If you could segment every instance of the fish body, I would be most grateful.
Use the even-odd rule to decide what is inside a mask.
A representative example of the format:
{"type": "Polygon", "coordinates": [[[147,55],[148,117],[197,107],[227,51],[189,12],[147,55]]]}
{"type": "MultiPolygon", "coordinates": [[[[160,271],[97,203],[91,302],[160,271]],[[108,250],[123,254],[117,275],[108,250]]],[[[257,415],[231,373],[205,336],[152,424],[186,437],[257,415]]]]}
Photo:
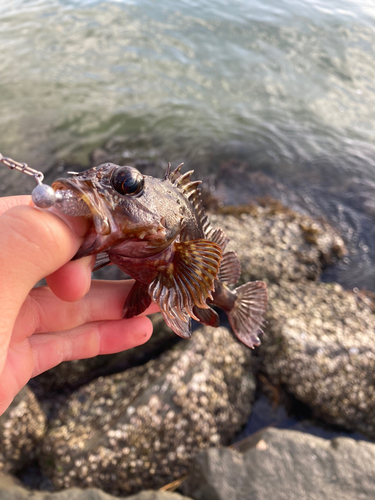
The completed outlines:
{"type": "Polygon", "coordinates": [[[185,338],[191,337],[191,317],[210,326],[219,326],[219,317],[211,306],[221,307],[227,314],[234,333],[247,346],[259,345],[259,336],[267,303],[267,292],[265,283],[260,281],[251,282],[232,290],[228,287],[236,284],[240,275],[240,264],[236,253],[224,251],[229,240],[221,229],[213,229],[204,211],[201,199],[200,181],[191,181],[192,171],[181,175],[181,165],[172,172],[169,165],[163,180],[143,175],[135,168],[106,163],[66,179],[59,179],[51,186],[57,191],[69,190],[88,206],[87,216],[91,222],[90,228],[75,258],[93,254],[97,255],[95,270],[113,263],[136,280],[125,302],[123,317],[128,318],[141,314],[153,301],[158,305],[165,320],[175,333],[185,338]]]}

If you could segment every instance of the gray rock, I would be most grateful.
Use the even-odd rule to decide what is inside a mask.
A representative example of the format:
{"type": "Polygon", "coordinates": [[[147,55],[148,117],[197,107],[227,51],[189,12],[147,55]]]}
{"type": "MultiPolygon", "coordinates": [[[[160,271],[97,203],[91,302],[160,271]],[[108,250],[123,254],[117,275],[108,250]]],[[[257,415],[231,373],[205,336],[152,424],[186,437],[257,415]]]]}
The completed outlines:
{"type": "Polygon", "coordinates": [[[346,251],[343,240],[329,224],[323,221],[316,221],[308,217],[292,211],[275,202],[270,204],[264,208],[255,206],[241,207],[223,207],[227,214],[223,215],[210,214],[210,219],[213,225],[221,227],[231,240],[227,248],[234,251],[238,254],[242,268],[242,282],[260,280],[277,283],[283,280],[297,281],[303,279],[316,280],[320,275],[322,267],[333,262],[344,255],[346,251]],[[243,213],[246,209],[251,213],[243,213]],[[231,211],[237,215],[229,215],[231,211]]]}
{"type": "MultiPolygon", "coordinates": [[[[20,483],[10,476],[6,475],[0,475],[0,496],[1,500],[89,500],[115,500],[119,497],[115,497],[95,488],[90,488],[83,490],[77,488],[73,488],[60,492],[50,493],[52,492],[39,492],[31,491],[23,487],[20,483]]],[[[187,497],[174,493],[156,491],[143,491],[138,494],[127,498],[127,500],[192,500],[187,497]]]]}
{"type": "Polygon", "coordinates": [[[243,453],[228,449],[212,449],[202,452],[194,459],[190,475],[182,486],[183,492],[197,500],[261,500],[265,499],[280,500],[355,500],[375,498],[375,480],[374,476],[375,444],[353,440],[348,438],[337,438],[333,440],[326,440],[295,431],[267,429],[258,439],[255,445],[243,453]]]}
{"type": "Polygon", "coordinates": [[[260,350],[264,355],[264,364],[271,381],[276,384],[283,383],[292,394],[311,407],[316,415],[331,423],[344,426],[350,430],[356,430],[375,438],[375,386],[374,375],[375,353],[375,309],[370,299],[363,295],[345,291],[338,285],[309,282],[293,283],[283,282],[280,286],[272,285],[269,289],[269,310],[267,316],[267,335],[262,336],[263,343],[260,350]]]}
{"type": "Polygon", "coordinates": [[[0,417],[0,472],[12,472],[22,467],[24,463],[34,458],[35,454],[36,446],[43,436],[46,430],[46,419],[44,414],[41,409],[39,404],[31,390],[26,386],[18,393],[9,407],[0,417]]]}
{"type": "Polygon", "coordinates": [[[99,487],[113,494],[127,494],[138,491],[142,488],[158,488],[186,474],[192,456],[200,449],[219,444],[227,444],[249,417],[255,385],[251,370],[251,350],[236,341],[226,328],[206,328],[195,331],[192,340],[180,342],[175,348],[143,366],[137,367],[120,374],[101,378],[78,390],[62,405],[57,418],[50,422],[50,428],[43,443],[44,473],[52,479],[56,488],[81,487],[99,487]]]}

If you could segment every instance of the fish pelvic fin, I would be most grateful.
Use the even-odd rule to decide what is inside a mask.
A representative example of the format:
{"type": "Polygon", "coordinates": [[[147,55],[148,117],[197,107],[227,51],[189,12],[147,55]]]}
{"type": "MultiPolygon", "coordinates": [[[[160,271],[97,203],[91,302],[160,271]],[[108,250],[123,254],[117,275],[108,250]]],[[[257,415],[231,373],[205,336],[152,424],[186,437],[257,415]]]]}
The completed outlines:
{"type": "Polygon", "coordinates": [[[198,308],[197,306],[194,306],[193,310],[195,315],[201,323],[205,324],[206,325],[214,327],[218,327],[220,323],[219,317],[217,313],[210,307],[207,309],[198,308]]]}
{"type": "Polygon", "coordinates": [[[126,299],[123,309],[123,318],[131,318],[140,314],[144,312],[148,307],[151,303],[151,298],[148,291],[148,285],[136,281],[131,289],[129,294],[126,299]]]}
{"type": "Polygon", "coordinates": [[[167,264],[149,286],[148,291],[153,301],[158,304],[166,322],[177,334],[186,338],[190,330],[190,316],[200,322],[200,318],[195,315],[194,306],[204,309],[209,307],[205,301],[212,298],[212,292],[214,288],[214,282],[217,277],[222,257],[221,249],[217,244],[207,240],[201,239],[175,243],[172,261],[167,264]]]}
{"type": "Polygon", "coordinates": [[[92,272],[94,272],[108,265],[111,265],[111,262],[107,254],[103,252],[104,253],[101,253],[97,254],[95,264],[93,269],[92,272]]]}
{"type": "Polygon", "coordinates": [[[261,281],[257,281],[247,283],[237,288],[233,292],[237,295],[233,309],[228,314],[228,318],[234,333],[242,343],[252,348],[260,344],[259,336],[263,333],[261,328],[264,322],[264,316],[267,307],[268,299],[266,284],[261,281]]]}

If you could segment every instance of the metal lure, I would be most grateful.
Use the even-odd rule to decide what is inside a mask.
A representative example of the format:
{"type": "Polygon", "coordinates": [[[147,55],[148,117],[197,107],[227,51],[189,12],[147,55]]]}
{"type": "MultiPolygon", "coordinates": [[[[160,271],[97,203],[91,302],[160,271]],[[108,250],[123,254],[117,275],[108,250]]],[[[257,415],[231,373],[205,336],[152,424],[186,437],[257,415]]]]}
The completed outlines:
{"type": "MultiPolygon", "coordinates": [[[[19,171],[34,178],[37,184],[31,194],[33,203],[38,207],[46,209],[47,208],[54,207],[62,213],[72,216],[79,216],[88,215],[90,212],[89,208],[84,201],[79,198],[72,190],[59,190],[55,191],[51,186],[43,183],[44,177],[43,173],[30,167],[25,163],[18,162],[8,157],[4,157],[0,152],[0,162],[12,170],[14,169],[19,171]]],[[[70,172],[69,173],[74,175],[76,173],[70,172]]]]}

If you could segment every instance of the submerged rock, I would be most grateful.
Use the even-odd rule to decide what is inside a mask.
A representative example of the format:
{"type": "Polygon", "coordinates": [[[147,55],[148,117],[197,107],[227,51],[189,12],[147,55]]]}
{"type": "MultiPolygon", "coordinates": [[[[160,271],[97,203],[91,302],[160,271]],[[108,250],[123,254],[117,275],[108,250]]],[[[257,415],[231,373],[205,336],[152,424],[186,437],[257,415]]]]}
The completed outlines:
{"type": "Polygon", "coordinates": [[[315,415],[330,423],[344,426],[348,429],[359,431],[371,437],[375,438],[375,384],[374,377],[375,355],[375,310],[370,299],[342,289],[340,285],[308,282],[295,283],[283,282],[280,286],[272,285],[269,289],[269,310],[267,316],[267,335],[263,336],[263,343],[259,352],[264,352],[264,366],[274,384],[283,383],[290,392],[313,409],[315,415]]]}
{"type": "Polygon", "coordinates": [[[375,498],[375,486],[373,468],[375,461],[375,444],[355,441],[349,438],[337,438],[333,440],[327,440],[295,431],[268,429],[251,442],[252,446],[243,453],[228,449],[212,449],[202,452],[194,459],[189,477],[182,486],[183,492],[195,499],[224,500],[234,499],[238,500],[261,499],[284,500],[331,500],[336,498],[342,500],[367,499],[375,498]]]}
{"type": "Polygon", "coordinates": [[[0,417],[0,472],[14,472],[21,468],[23,465],[34,458],[37,444],[42,438],[46,430],[46,418],[41,409],[39,404],[31,390],[25,386],[16,396],[7,410],[0,417]]]}
{"type": "Polygon", "coordinates": [[[195,331],[191,340],[182,342],[170,351],[144,365],[113,376],[103,377],[76,391],[61,407],[56,418],[50,422],[50,427],[43,444],[44,473],[51,478],[56,488],[78,487],[98,487],[114,494],[128,494],[144,488],[158,488],[186,474],[192,456],[199,450],[210,446],[228,444],[238,430],[249,418],[255,385],[251,370],[251,350],[236,341],[226,328],[205,328],[195,331]]]}

